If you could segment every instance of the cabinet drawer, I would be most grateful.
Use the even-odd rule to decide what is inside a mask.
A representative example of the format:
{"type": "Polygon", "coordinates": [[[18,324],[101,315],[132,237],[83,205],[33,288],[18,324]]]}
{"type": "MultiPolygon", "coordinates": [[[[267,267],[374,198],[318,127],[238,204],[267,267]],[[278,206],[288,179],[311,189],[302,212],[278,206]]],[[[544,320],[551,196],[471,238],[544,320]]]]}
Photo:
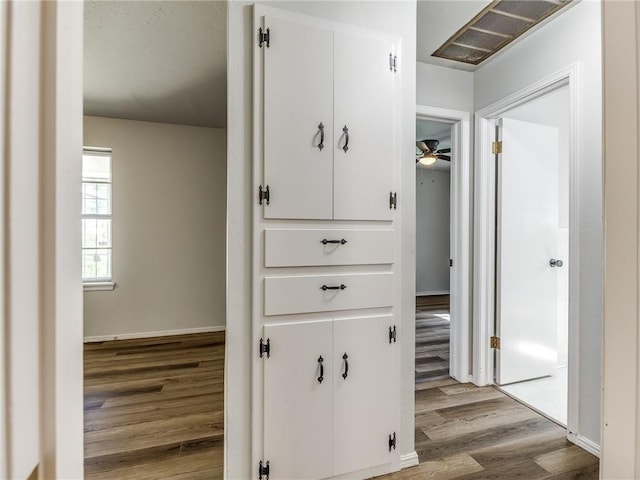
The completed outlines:
{"type": "Polygon", "coordinates": [[[265,316],[278,315],[369,308],[386,307],[392,305],[393,273],[383,273],[335,275],[265,277],[265,316]]]}
{"type": "Polygon", "coordinates": [[[326,266],[378,264],[393,264],[393,230],[387,229],[364,230],[356,229],[265,229],[265,267],[326,266]]]}

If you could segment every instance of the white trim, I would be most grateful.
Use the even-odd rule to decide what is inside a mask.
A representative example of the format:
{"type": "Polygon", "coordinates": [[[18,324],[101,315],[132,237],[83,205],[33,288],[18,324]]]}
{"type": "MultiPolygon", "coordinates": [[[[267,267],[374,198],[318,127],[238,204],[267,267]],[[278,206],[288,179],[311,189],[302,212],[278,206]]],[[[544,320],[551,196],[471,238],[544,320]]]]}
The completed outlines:
{"type": "MultiPolygon", "coordinates": [[[[6,282],[5,265],[5,184],[5,127],[10,120],[7,115],[5,94],[6,90],[5,86],[7,70],[7,55],[6,57],[8,39],[7,2],[0,2],[0,277],[6,282]]],[[[7,462],[8,456],[7,426],[8,422],[6,404],[6,399],[9,393],[6,381],[8,364],[5,353],[7,344],[5,321],[5,287],[0,290],[0,347],[3,351],[0,355],[0,383],[4,392],[0,397],[0,478],[8,478],[7,462]]]]}
{"type": "Polygon", "coordinates": [[[571,124],[570,135],[570,204],[569,209],[570,221],[569,242],[570,246],[569,263],[569,332],[568,409],[567,428],[569,432],[575,432],[578,426],[579,364],[579,247],[579,198],[580,160],[583,128],[580,118],[580,106],[582,97],[581,76],[582,66],[578,62],[496,102],[478,111],[475,118],[476,134],[474,260],[473,350],[474,354],[473,362],[474,382],[478,385],[493,384],[494,357],[489,347],[489,338],[494,332],[494,314],[495,238],[493,226],[495,222],[494,204],[495,200],[495,162],[490,146],[494,133],[495,119],[506,111],[564,86],[569,87],[571,124]]]}
{"type": "Polygon", "coordinates": [[[414,451],[410,453],[400,456],[400,468],[403,469],[413,467],[419,465],[419,458],[417,452],[414,451]]]}
{"type": "Polygon", "coordinates": [[[85,292],[96,291],[111,291],[115,289],[116,283],[109,281],[101,281],[97,282],[87,282],[83,283],[83,289],[85,292]]]}
{"type": "Polygon", "coordinates": [[[83,478],[83,354],[82,281],[80,257],[81,241],[78,230],[81,207],[78,182],[81,178],[82,130],[82,64],[83,4],[79,2],[42,2],[41,45],[40,91],[43,102],[40,109],[41,140],[40,211],[41,275],[40,279],[41,301],[40,338],[41,370],[40,415],[42,430],[40,447],[41,459],[38,470],[41,478],[83,478]]]}
{"type": "Polygon", "coordinates": [[[140,339],[157,337],[203,333],[221,332],[226,330],[226,325],[218,325],[216,326],[191,328],[185,329],[169,330],[150,332],[144,332],[120,334],[116,334],[84,337],[84,343],[89,343],[130,339],[140,339]]]}
{"type": "Polygon", "coordinates": [[[567,434],[567,440],[568,440],[583,449],[595,456],[600,458],[601,454],[600,445],[580,435],[574,434],[567,434]]]}
{"type": "Polygon", "coordinates": [[[440,291],[430,291],[420,292],[416,292],[416,296],[423,296],[442,295],[446,295],[451,294],[449,290],[444,290],[440,291]]]}
{"type": "MultiPolygon", "coordinates": [[[[469,338],[471,325],[470,307],[471,297],[470,283],[471,267],[471,193],[470,126],[471,112],[416,105],[416,117],[451,124],[452,132],[451,199],[451,249],[454,265],[450,271],[450,302],[451,324],[450,351],[450,375],[461,382],[468,382],[470,378],[469,364],[470,350],[469,338]]],[[[412,270],[405,275],[415,275],[412,270]]]]}

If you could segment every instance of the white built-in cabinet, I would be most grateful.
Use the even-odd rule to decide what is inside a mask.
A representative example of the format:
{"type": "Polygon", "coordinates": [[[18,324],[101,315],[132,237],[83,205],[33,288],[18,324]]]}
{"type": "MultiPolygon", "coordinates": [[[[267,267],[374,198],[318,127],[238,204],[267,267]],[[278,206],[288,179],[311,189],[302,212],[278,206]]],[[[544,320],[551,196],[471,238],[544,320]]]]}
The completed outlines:
{"type": "Polygon", "coordinates": [[[393,189],[394,94],[395,78],[393,59],[393,44],[387,39],[369,35],[335,31],[329,28],[306,24],[265,14],[265,23],[269,29],[269,47],[264,44],[261,51],[264,56],[264,185],[269,187],[270,205],[264,212],[265,218],[276,219],[358,220],[390,220],[389,196],[393,189]]]}
{"type": "Polygon", "coordinates": [[[398,157],[396,109],[399,92],[399,44],[394,38],[258,5],[254,7],[254,180],[257,196],[253,213],[253,246],[252,325],[255,342],[253,373],[253,457],[255,478],[279,480],[304,480],[335,478],[365,478],[399,469],[400,335],[398,313],[399,282],[398,157]]]}
{"type": "Polygon", "coordinates": [[[393,340],[393,319],[391,315],[369,317],[328,319],[316,321],[271,324],[264,327],[264,333],[270,342],[270,357],[264,361],[264,456],[270,461],[272,479],[320,479],[361,470],[390,462],[389,435],[396,430],[397,392],[385,388],[389,379],[394,377],[398,349],[393,340]]]}

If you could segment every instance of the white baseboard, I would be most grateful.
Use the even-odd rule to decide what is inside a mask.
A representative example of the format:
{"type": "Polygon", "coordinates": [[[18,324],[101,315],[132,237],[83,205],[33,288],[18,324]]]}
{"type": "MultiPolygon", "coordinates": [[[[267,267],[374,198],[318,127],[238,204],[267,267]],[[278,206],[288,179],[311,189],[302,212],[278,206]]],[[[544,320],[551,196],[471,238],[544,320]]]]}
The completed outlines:
{"type": "Polygon", "coordinates": [[[401,462],[400,468],[403,469],[411,467],[416,466],[419,464],[419,459],[417,454],[414,450],[414,452],[407,454],[403,455],[402,454],[400,458],[401,462]]]}
{"type": "Polygon", "coordinates": [[[117,340],[149,338],[166,336],[190,334],[201,333],[207,333],[225,331],[225,325],[219,325],[217,326],[192,328],[175,330],[170,330],[151,332],[145,332],[133,333],[91,336],[84,337],[84,343],[100,342],[117,340]]]}
{"type": "Polygon", "coordinates": [[[575,434],[570,433],[567,437],[569,441],[570,441],[590,453],[600,458],[600,445],[582,436],[575,434]]]}
{"type": "Polygon", "coordinates": [[[450,291],[449,290],[445,291],[444,290],[442,291],[432,291],[420,292],[416,292],[416,296],[422,296],[441,295],[449,295],[450,293],[450,291]]]}

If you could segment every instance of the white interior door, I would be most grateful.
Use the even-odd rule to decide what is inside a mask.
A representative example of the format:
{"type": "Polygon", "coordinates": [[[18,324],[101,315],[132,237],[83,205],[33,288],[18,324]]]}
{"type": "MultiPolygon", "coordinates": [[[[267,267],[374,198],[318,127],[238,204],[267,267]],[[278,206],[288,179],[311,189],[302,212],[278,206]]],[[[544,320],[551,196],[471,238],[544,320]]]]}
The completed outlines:
{"type": "Polygon", "coordinates": [[[271,352],[269,358],[264,359],[264,458],[270,461],[270,478],[282,480],[303,480],[327,478],[332,475],[332,412],[333,390],[332,320],[270,325],[264,326],[264,336],[270,340],[271,352]],[[322,356],[322,369],[319,361],[322,356]],[[319,381],[321,373],[323,378],[319,381]]]}
{"type": "Polygon", "coordinates": [[[266,15],[264,25],[270,29],[270,47],[263,46],[264,64],[264,183],[270,187],[270,205],[264,207],[264,218],[311,219],[332,219],[333,178],[333,30],[290,21],[274,16],[266,15]]]}
{"type": "Polygon", "coordinates": [[[398,74],[390,71],[389,60],[393,45],[387,40],[374,37],[336,31],[334,47],[335,90],[334,159],[334,218],[338,220],[392,220],[392,212],[389,208],[389,193],[393,189],[394,99],[394,77],[398,74]],[[344,150],[348,138],[348,149],[344,150]]]}
{"type": "Polygon", "coordinates": [[[498,161],[497,302],[496,325],[500,343],[496,358],[496,383],[507,384],[553,374],[557,363],[557,312],[558,268],[551,266],[550,261],[558,258],[558,171],[559,149],[558,129],[554,127],[509,119],[502,119],[500,127],[502,142],[502,153],[498,161]]]}
{"type": "Polygon", "coordinates": [[[389,327],[392,327],[392,315],[382,316],[334,320],[334,379],[333,449],[334,475],[338,475],[388,463],[397,452],[389,452],[388,436],[394,432],[399,433],[397,428],[398,406],[396,402],[398,385],[397,380],[397,359],[398,343],[389,343],[389,327]]]}

